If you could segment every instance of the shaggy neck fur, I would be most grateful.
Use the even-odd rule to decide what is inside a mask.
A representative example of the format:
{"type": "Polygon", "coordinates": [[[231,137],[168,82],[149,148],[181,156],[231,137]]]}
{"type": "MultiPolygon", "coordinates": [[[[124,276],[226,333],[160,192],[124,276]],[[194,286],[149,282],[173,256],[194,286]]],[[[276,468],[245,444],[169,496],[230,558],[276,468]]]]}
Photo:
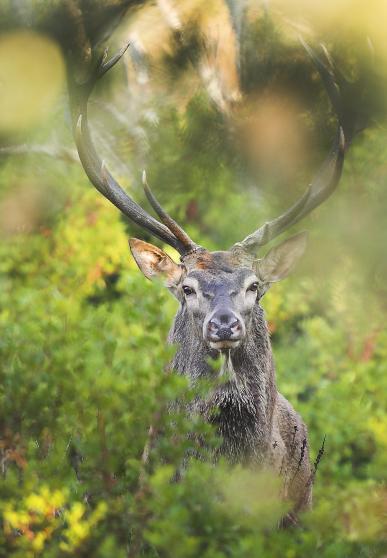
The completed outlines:
{"type": "Polygon", "coordinates": [[[183,304],[177,314],[169,336],[169,342],[177,345],[177,351],[172,363],[173,369],[190,378],[193,383],[199,378],[210,378],[217,375],[217,369],[224,380],[204,399],[196,400],[191,408],[191,412],[199,412],[208,420],[216,425],[223,442],[219,451],[232,462],[261,462],[266,454],[271,435],[273,411],[277,394],[272,354],[268,332],[262,309],[257,302],[247,328],[246,337],[239,347],[223,355],[210,349],[203,341],[201,333],[183,304]],[[212,367],[208,361],[218,358],[217,366],[212,367]]]}

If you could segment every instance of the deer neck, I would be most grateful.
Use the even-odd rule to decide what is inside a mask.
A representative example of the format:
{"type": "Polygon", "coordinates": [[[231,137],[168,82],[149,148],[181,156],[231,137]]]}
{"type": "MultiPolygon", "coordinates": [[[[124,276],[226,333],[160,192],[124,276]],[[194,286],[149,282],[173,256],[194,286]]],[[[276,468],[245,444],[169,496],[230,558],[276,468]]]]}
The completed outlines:
{"type": "Polygon", "coordinates": [[[216,424],[224,441],[222,452],[239,461],[244,458],[249,459],[255,458],[259,460],[264,453],[270,440],[273,414],[277,393],[275,381],[275,374],[269,335],[262,308],[258,304],[254,310],[245,340],[238,348],[222,355],[209,349],[194,329],[195,325],[191,321],[183,308],[178,312],[168,340],[177,345],[177,351],[172,363],[172,369],[190,378],[193,383],[201,378],[216,378],[214,389],[205,400],[196,401],[194,409],[216,424]]]}

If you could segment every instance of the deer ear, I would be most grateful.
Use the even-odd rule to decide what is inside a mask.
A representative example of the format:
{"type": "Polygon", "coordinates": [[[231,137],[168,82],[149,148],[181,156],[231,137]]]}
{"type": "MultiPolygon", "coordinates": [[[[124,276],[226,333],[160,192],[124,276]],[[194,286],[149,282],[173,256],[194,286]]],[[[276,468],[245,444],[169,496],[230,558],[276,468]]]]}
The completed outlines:
{"type": "Polygon", "coordinates": [[[304,252],[307,244],[307,232],[302,232],[286,240],[278,246],[272,248],[264,258],[257,261],[255,268],[258,277],[265,283],[275,282],[281,280],[289,275],[304,252]]]}
{"type": "Polygon", "coordinates": [[[132,238],[129,241],[131,252],[139,268],[145,276],[149,279],[162,276],[161,277],[165,278],[167,287],[171,287],[179,282],[182,274],[182,267],[177,264],[164,252],[155,246],[140,240],[132,238]]]}

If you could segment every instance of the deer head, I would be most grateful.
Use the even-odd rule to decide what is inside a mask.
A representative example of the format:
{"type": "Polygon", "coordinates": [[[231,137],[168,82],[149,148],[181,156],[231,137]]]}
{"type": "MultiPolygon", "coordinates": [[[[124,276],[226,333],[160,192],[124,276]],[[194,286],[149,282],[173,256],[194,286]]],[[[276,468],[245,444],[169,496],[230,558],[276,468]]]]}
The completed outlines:
{"type": "Polygon", "coordinates": [[[189,317],[195,325],[196,334],[203,337],[206,344],[213,349],[233,349],[239,346],[246,335],[254,307],[273,282],[278,281],[287,276],[305,249],[306,241],[306,233],[300,233],[274,248],[263,259],[256,259],[237,249],[221,252],[210,252],[201,248],[196,248],[181,258],[181,263],[177,264],[166,254],[158,248],[148,243],[135,239],[129,241],[132,253],[139,267],[147,278],[159,277],[163,279],[167,287],[185,307],[189,317]]]}
{"type": "Polygon", "coordinates": [[[305,249],[306,243],[306,233],[301,233],[286,240],[272,249],[262,258],[257,257],[258,251],[277,236],[299,221],[331,195],[339,183],[344,159],[345,145],[339,89],[335,77],[331,60],[327,55],[324,64],[309,46],[304,45],[319,71],[338,119],[337,131],[330,153],[315,177],[302,196],[283,214],[265,224],[226,251],[211,252],[195,243],[187,234],[163,209],[148,186],[144,172],[143,183],[147,199],[160,220],[155,219],[128,196],[115,180],[97,154],[88,128],[87,103],[96,80],[106,73],[122,56],[124,49],[108,62],[105,55],[99,62],[93,76],[87,83],[70,85],[76,142],[81,162],[89,178],[95,187],[130,219],[179,252],[181,261],[177,264],[164,252],[157,247],[138,239],[130,239],[130,247],[134,258],[146,278],[161,277],[168,288],[186,308],[187,314],[196,325],[196,332],[211,349],[237,349],[246,336],[254,306],[273,283],[282,279],[289,274],[305,249]]]}

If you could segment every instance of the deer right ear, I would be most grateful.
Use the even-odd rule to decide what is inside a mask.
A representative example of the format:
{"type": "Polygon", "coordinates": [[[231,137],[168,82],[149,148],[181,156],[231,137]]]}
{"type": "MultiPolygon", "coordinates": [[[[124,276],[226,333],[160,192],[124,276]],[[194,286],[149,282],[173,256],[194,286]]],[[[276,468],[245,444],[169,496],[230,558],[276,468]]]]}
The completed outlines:
{"type": "Polygon", "coordinates": [[[139,268],[148,279],[152,279],[156,277],[160,277],[164,278],[168,287],[172,287],[178,284],[183,272],[182,267],[174,262],[167,254],[157,247],[153,245],[135,238],[131,238],[129,241],[130,250],[139,268]]]}

